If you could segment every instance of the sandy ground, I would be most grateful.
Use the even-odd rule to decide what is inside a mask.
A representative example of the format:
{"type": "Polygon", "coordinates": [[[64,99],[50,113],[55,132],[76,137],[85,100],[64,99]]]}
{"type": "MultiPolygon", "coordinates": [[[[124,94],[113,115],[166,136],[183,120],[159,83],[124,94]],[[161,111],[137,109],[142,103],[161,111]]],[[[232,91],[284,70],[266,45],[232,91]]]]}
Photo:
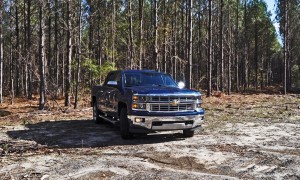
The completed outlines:
{"type": "Polygon", "coordinates": [[[214,97],[205,100],[206,120],[202,130],[196,132],[195,136],[191,138],[183,138],[180,131],[151,134],[144,136],[138,136],[131,140],[122,140],[118,128],[108,124],[95,125],[91,119],[91,108],[86,107],[79,110],[70,110],[63,113],[52,111],[36,111],[24,112],[17,115],[8,113],[0,119],[1,123],[0,130],[0,179],[300,179],[300,97],[296,95],[282,96],[260,95],[235,95],[218,98],[214,97]]]}

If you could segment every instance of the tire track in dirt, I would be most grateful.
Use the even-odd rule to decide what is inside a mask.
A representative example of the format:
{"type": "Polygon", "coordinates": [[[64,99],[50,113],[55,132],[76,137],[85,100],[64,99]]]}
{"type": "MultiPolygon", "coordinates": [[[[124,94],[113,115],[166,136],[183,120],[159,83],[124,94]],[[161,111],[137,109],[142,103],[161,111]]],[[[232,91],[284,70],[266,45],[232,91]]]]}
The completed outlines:
{"type": "Polygon", "coordinates": [[[199,163],[195,157],[190,156],[172,157],[169,153],[165,153],[159,152],[160,153],[152,154],[142,154],[135,156],[138,157],[143,158],[149,161],[150,162],[165,168],[165,167],[170,168],[176,170],[183,170],[193,172],[203,173],[207,174],[224,176],[234,178],[239,178],[237,173],[227,169],[226,171],[219,169],[214,169],[208,168],[204,165],[206,164],[199,163]]]}

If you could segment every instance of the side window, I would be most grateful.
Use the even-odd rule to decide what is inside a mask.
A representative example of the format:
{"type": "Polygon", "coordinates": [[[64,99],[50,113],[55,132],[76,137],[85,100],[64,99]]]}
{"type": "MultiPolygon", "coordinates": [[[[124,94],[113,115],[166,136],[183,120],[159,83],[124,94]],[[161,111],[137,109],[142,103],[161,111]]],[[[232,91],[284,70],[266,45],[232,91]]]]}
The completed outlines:
{"type": "Polygon", "coordinates": [[[104,85],[107,85],[107,82],[110,81],[115,81],[115,79],[116,73],[110,73],[107,77],[106,81],[105,81],[104,85]]]}
{"type": "Polygon", "coordinates": [[[121,72],[117,72],[115,75],[114,81],[117,81],[119,85],[120,82],[121,84],[121,72]]]}
{"type": "Polygon", "coordinates": [[[104,84],[106,86],[109,81],[116,81],[118,84],[119,86],[121,82],[121,72],[113,72],[109,74],[108,74],[107,78],[104,84]]]}

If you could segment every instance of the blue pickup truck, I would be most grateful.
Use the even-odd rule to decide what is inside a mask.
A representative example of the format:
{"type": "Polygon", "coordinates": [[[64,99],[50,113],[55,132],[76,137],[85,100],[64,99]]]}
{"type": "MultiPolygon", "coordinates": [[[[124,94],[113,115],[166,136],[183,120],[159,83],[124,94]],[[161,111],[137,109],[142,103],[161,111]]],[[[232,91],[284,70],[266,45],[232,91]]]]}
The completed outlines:
{"type": "Polygon", "coordinates": [[[108,74],[104,83],[101,87],[97,85],[92,88],[92,95],[91,104],[93,108],[93,119],[95,123],[100,123],[104,121],[108,121],[116,125],[120,126],[121,135],[123,139],[127,139],[132,138],[134,134],[146,134],[158,131],[183,130],[183,135],[186,137],[192,137],[196,129],[201,127],[204,120],[204,111],[201,107],[202,101],[200,92],[194,90],[184,89],[184,84],[180,83],[177,84],[170,75],[164,73],[151,70],[119,70],[117,71],[113,71],[108,74]]]}

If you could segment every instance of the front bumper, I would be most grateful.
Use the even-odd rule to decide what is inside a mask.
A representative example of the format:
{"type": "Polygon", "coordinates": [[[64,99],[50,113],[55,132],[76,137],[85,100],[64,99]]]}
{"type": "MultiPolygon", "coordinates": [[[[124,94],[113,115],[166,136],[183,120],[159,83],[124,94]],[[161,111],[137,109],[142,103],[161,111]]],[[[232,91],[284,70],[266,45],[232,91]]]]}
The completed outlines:
{"type": "Polygon", "coordinates": [[[130,122],[130,132],[135,133],[149,133],[155,131],[159,131],[178,130],[191,129],[195,129],[201,126],[204,121],[204,115],[202,114],[197,114],[199,115],[178,116],[142,116],[128,115],[128,118],[130,122]],[[136,122],[142,120],[144,122],[136,122]]]}

